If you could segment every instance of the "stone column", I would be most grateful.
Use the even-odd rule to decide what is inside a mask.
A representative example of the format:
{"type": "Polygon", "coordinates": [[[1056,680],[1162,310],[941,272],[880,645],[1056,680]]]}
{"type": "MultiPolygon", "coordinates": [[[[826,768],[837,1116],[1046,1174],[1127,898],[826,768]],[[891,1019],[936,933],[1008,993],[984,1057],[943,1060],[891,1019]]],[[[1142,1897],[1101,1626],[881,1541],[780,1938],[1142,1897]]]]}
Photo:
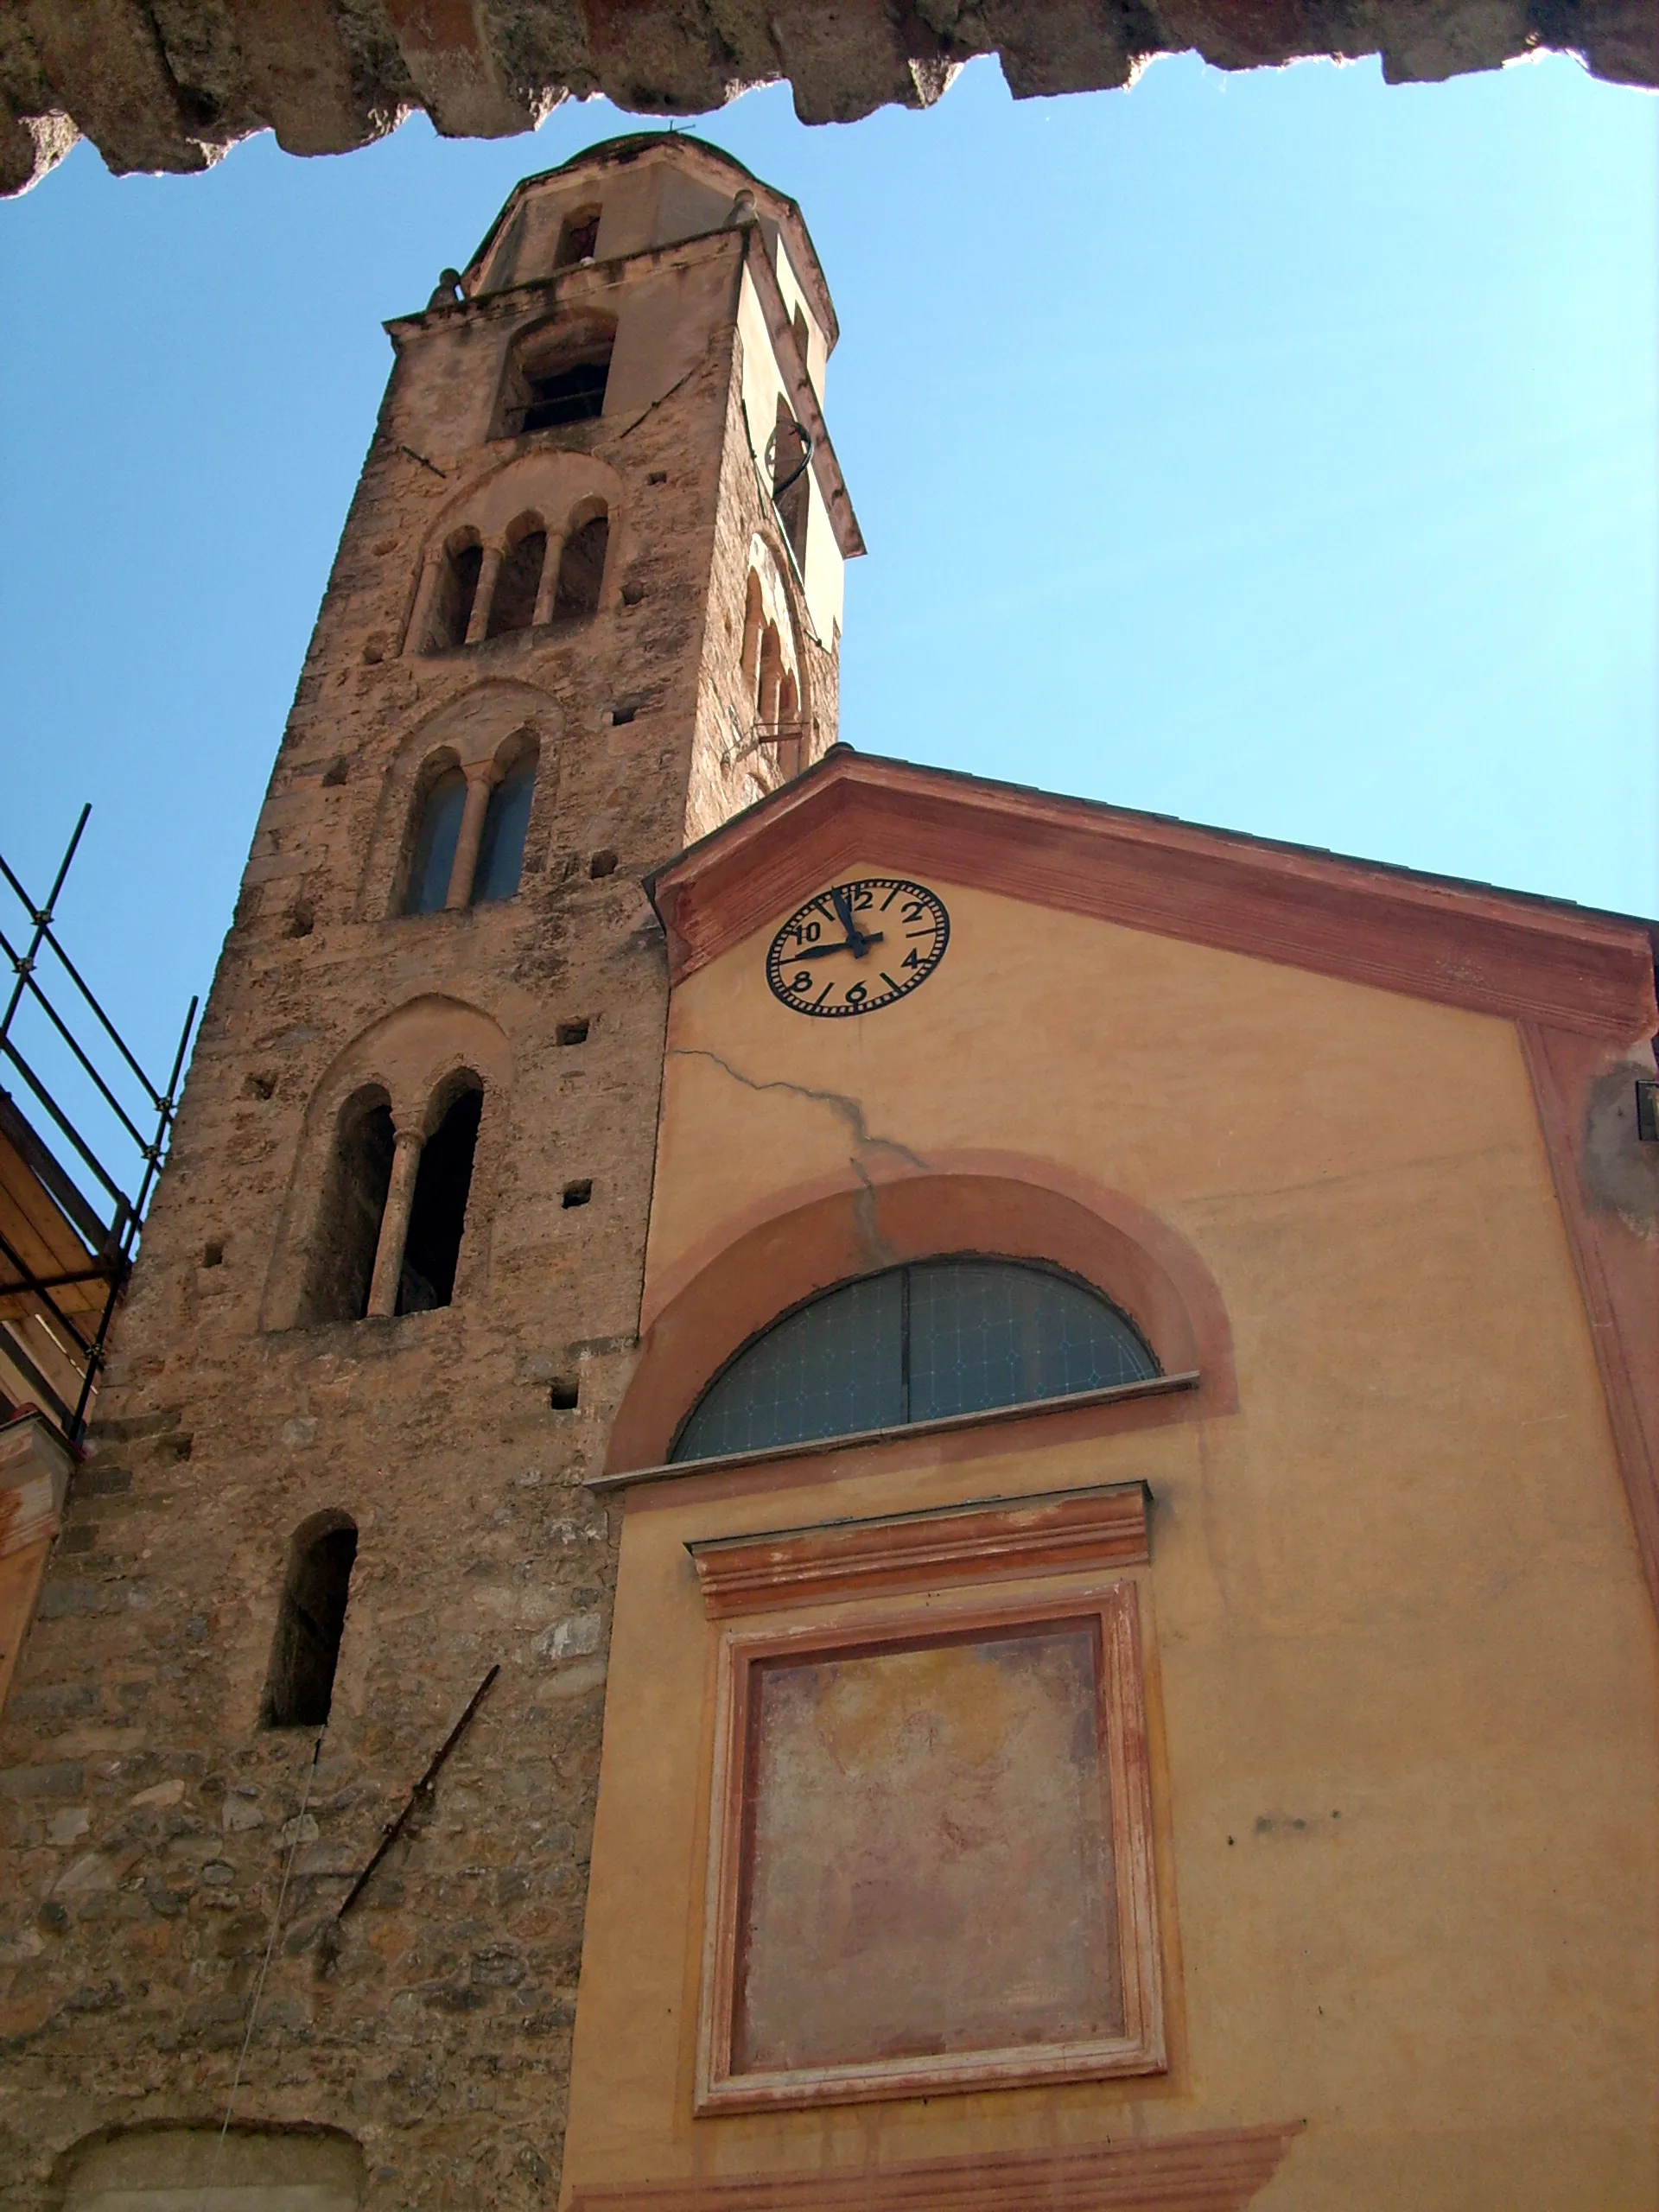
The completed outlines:
{"type": "Polygon", "coordinates": [[[546,550],[532,619],[533,626],[541,626],[553,620],[560,569],[569,533],[567,529],[556,533],[550,531],[546,535],[546,550]]]}
{"type": "Polygon", "coordinates": [[[471,900],[475,870],[487,806],[494,779],[491,763],[475,764],[467,769],[467,788],[445,902],[447,911],[467,906],[471,900]]]}
{"type": "Polygon", "coordinates": [[[442,545],[435,545],[429,551],[418,584],[414,609],[404,641],[404,652],[406,657],[421,653],[430,616],[433,601],[443,568],[445,556],[442,545]]]}
{"type": "Polygon", "coordinates": [[[419,1128],[400,1128],[396,1134],[393,1161],[378,1238],[367,1308],[367,1317],[388,1317],[395,1314],[409,1223],[424,1135],[419,1128]]]}
{"type": "Polygon", "coordinates": [[[498,574],[505,555],[505,545],[499,542],[486,546],[483,550],[480,574],[465,639],[468,646],[485,639],[498,574]]]}

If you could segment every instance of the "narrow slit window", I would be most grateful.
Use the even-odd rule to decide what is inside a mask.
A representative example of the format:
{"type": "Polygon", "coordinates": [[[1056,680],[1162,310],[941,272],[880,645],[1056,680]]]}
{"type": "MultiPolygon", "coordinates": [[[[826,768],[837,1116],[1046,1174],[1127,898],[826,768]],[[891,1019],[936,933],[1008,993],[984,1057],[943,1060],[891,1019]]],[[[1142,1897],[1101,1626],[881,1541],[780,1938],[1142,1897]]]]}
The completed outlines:
{"type": "Polygon", "coordinates": [[[459,766],[448,769],[428,787],[422,803],[414,837],[404,912],[411,915],[441,911],[446,903],[466,802],[467,779],[459,766]]]}
{"type": "Polygon", "coordinates": [[[496,785],[491,792],[480,840],[473,891],[474,904],[488,903],[513,898],[520,887],[524,846],[534,789],[536,765],[532,759],[520,761],[496,785]]]}
{"type": "Polygon", "coordinates": [[[422,1149],[405,1242],[397,1306],[399,1314],[434,1310],[451,1304],[464,1230],[482,1105],[482,1092],[475,1088],[462,1091],[454,1101],[422,1149]]]}
{"type": "Polygon", "coordinates": [[[291,1547],[269,1669],[263,1717],[269,1727],[321,1726],[327,1722],[358,1543],[357,1527],[345,1516],[327,1516],[306,1524],[297,1532],[291,1547]]]}

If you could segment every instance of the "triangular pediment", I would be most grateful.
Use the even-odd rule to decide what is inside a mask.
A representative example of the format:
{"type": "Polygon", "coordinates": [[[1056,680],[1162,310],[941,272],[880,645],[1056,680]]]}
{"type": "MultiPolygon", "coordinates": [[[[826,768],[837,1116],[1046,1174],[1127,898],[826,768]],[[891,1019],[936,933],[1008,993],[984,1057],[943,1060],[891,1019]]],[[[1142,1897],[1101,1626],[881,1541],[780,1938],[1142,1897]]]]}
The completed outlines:
{"type": "Polygon", "coordinates": [[[810,770],[658,870],[647,884],[667,933],[676,982],[798,904],[855,862],[982,887],[1019,899],[1498,1016],[1530,1019],[1628,1042],[1655,1033],[1654,961],[1659,925],[1545,899],[880,758],[837,746],[810,770]]]}

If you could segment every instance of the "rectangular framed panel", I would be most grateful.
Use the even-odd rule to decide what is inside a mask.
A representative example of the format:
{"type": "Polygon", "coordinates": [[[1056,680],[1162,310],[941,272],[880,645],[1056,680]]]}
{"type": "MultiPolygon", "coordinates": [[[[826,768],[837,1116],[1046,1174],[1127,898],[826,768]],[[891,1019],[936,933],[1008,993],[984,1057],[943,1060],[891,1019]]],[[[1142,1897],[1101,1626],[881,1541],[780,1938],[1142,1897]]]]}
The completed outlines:
{"type": "Polygon", "coordinates": [[[1041,2081],[1157,2072],[1165,2063],[1149,1792],[1135,1586],[1127,1582],[1049,1602],[918,1610],[796,1631],[726,1632],[721,1651],[709,1897],[699,2029],[698,2111],[873,2100],[1041,2081]]]}

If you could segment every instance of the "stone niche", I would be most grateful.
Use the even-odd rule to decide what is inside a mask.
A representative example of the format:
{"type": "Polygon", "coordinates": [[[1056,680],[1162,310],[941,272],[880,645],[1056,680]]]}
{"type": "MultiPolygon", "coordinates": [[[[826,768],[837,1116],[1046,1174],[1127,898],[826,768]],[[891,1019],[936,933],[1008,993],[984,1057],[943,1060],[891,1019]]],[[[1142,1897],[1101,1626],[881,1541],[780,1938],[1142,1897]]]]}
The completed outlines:
{"type": "Polygon", "coordinates": [[[65,2162],[63,2212],[357,2212],[364,2194],[365,2168],[361,2152],[351,2138],[332,2132],[281,2128],[233,2128],[199,2126],[150,2127],[128,2131],[79,2146],[65,2162]]]}

